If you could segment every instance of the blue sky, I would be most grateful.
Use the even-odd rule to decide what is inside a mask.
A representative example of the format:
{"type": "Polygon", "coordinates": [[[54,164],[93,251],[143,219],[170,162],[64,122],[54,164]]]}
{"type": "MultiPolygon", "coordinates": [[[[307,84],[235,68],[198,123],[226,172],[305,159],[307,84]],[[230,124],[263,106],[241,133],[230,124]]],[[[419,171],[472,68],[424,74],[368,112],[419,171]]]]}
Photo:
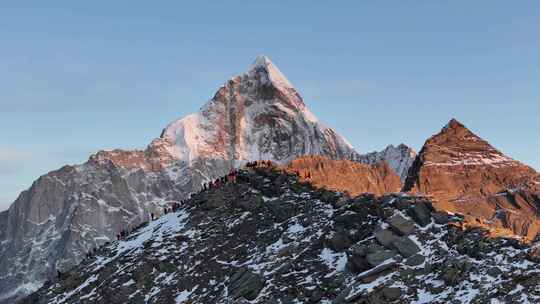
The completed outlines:
{"type": "Polygon", "coordinates": [[[258,54],[267,54],[300,91],[308,105],[319,118],[348,138],[360,152],[379,150],[388,144],[404,142],[418,149],[429,136],[437,132],[450,118],[455,117],[507,154],[540,169],[540,144],[537,140],[540,103],[540,22],[538,1],[342,1],[258,1],[193,1],[191,5],[178,1],[161,1],[157,4],[146,1],[13,1],[0,3],[0,107],[0,211],[40,175],[64,165],[84,162],[90,154],[100,149],[119,148],[142,148],[172,120],[197,110],[225,80],[246,70],[258,54]]]}

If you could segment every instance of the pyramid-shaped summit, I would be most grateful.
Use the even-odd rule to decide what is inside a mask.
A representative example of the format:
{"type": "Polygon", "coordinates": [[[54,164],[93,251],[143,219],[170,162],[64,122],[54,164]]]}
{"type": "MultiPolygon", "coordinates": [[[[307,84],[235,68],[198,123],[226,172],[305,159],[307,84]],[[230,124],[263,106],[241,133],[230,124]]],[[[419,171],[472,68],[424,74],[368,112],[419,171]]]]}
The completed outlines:
{"type": "Polygon", "coordinates": [[[428,139],[410,169],[403,190],[432,196],[436,202],[435,207],[441,210],[458,213],[465,215],[476,225],[499,228],[509,234],[516,234],[533,238],[540,230],[540,222],[536,215],[540,206],[531,195],[536,187],[530,187],[540,180],[539,175],[535,170],[505,155],[493,147],[486,141],[475,134],[454,118],[437,134],[428,139]]]}
{"type": "Polygon", "coordinates": [[[165,130],[160,141],[154,143],[164,148],[170,155],[169,159],[185,161],[190,164],[202,159],[225,161],[227,169],[252,160],[268,159],[282,164],[303,155],[320,155],[335,159],[351,159],[357,154],[350,144],[333,130],[321,124],[315,116],[305,105],[302,98],[283,74],[266,56],[260,56],[246,73],[232,78],[222,86],[210,101],[198,112],[171,123],[165,130]]]}
{"type": "Polygon", "coordinates": [[[477,165],[508,166],[515,166],[517,162],[496,149],[485,140],[475,134],[464,125],[455,119],[452,119],[440,132],[427,140],[419,154],[424,166],[477,165]]]}

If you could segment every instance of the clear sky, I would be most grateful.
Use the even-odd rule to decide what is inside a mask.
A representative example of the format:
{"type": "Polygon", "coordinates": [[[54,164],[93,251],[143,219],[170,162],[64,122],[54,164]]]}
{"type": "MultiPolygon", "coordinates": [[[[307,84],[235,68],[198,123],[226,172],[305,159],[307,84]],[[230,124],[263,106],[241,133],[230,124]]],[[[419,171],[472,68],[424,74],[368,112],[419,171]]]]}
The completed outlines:
{"type": "Polygon", "coordinates": [[[383,149],[387,144],[404,142],[419,150],[426,138],[438,131],[450,118],[455,117],[505,153],[540,169],[539,116],[540,104],[540,1],[443,1],[193,1],[130,1],[3,1],[0,5],[0,209],[5,208],[40,175],[64,165],[84,162],[90,154],[100,149],[145,147],[170,121],[195,111],[208,100],[225,80],[246,70],[258,54],[268,55],[300,91],[307,104],[320,119],[340,132],[361,152],[383,149]]]}

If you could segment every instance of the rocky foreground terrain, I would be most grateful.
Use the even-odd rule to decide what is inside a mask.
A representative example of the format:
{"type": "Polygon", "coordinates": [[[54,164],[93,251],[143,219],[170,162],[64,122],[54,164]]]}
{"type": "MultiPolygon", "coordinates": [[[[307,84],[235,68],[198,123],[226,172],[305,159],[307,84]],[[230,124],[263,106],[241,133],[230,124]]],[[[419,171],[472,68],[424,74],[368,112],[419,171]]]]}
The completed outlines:
{"type": "Polygon", "coordinates": [[[535,261],[534,249],[514,239],[486,238],[482,229],[465,229],[461,216],[434,211],[428,198],[398,194],[381,196],[365,195],[350,198],[341,193],[316,188],[296,177],[271,168],[259,168],[240,172],[237,184],[229,184],[197,194],[177,211],[146,224],[124,240],[104,246],[79,266],[46,285],[20,303],[536,303],[540,302],[540,266],[535,261]]]}

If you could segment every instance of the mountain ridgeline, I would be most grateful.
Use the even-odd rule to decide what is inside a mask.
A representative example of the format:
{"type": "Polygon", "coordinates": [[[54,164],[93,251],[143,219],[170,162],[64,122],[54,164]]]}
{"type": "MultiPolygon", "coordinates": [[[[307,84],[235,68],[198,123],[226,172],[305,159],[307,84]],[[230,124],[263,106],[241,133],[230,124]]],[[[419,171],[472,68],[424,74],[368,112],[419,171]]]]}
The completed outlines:
{"type": "Polygon", "coordinates": [[[540,246],[535,243],[540,230],[540,175],[533,169],[505,155],[454,119],[428,140],[418,154],[404,144],[389,146],[382,151],[360,155],[343,136],[319,121],[290,82],[267,57],[259,56],[247,72],[228,80],[198,112],[172,122],[143,150],[98,151],[84,164],[67,166],[42,176],[17,198],[8,211],[0,213],[0,303],[49,303],[518,303],[540,303],[540,293],[533,287],[538,285],[540,246]],[[209,190],[207,184],[232,172],[237,172],[237,178],[221,181],[209,190]],[[181,208],[163,215],[164,209],[181,204],[181,208]],[[118,237],[119,231],[134,231],[126,236],[118,237]]]}
{"type": "Polygon", "coordinates": [[[146,224],[126,238],[101,248],[76,268],[48,284],[19,304],[72,303],[90,304],[153,303],[214,303],[218,304],[319,303],[495,303],[538,303],[540,295],[535,287],[540,283],[540,266],[530,254],[530,249],[514,239],[486,238],[484,231],[463,229],[463,218],[433,210],[431,201],[427,197],[396,194],[378,197],[366,194],[351,198],[342,193],[321,189],[280,168],[264,166],[239,171],[236,180],[198,193],[178,210],[146,224]]]}
{"type": "MultiPolygon", "coordinates": [[[[199,191],[203,184],[251,161],[270,160],[277,164],[286,165],[296,158],[307,155],[320,155],[332,160],[348,159],[357,160],[362,158],[345,139],[332,129],[325,126],[310,112],[296,89],[267,57],[260,56],[247,72],[228,80],[198,112],[173,122],[164,129],[160,137],[152,141],[145,150],[123,150],[101,151],[92,155],[85,164],[65,167],[42,176],[20,195],[7,211],[0,213],[0,303],[10,303],[36,290],[46,281],[55,278],[58,272],[65,272],[83,261],[87,253],[109,242],[114,242],[119,231],[131,229],[150,219],[151,214],[159,214],[165,205],[186,200],[190,194],[199,191]]],[[[396,162],[405,164],[410,160],[396,162]]]]}

